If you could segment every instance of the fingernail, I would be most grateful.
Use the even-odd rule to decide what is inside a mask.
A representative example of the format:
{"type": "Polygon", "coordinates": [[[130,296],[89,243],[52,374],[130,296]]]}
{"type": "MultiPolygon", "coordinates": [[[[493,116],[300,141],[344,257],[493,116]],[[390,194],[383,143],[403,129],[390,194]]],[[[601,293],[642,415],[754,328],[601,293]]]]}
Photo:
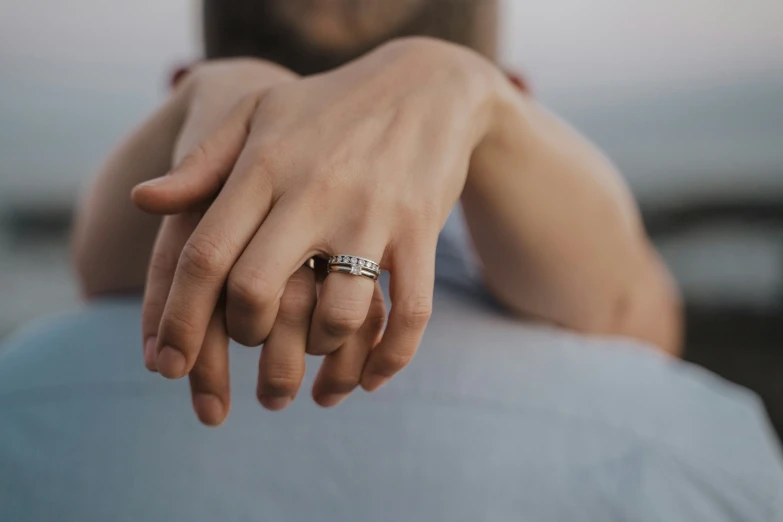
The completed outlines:
{"type": "Polygon", "coordinates": [[[165,377],[171,379],[177,379],[183,377],[186,371],[186,360],[183,354],[179,351],[169,346],[165,346],[158,354],[157,359],[157,368],[159,373],[165,377]]]}
{"type": "Polygon", "coordinates": [[[316,403],[325,408],[329,408],[334,407],[340,404],[347,398],[349,394],[327,394],[321,395],[315,398],[316,403]]]}
{"type": "Polygon", "coordinates": [[[214,395],[201,393],[194,396],[193,402],[194,408],[199,419],[204,424],[210,426],[219,426],[224,420],[224,408],[221,400],[214,395]]]}
{"type": "Polygon", "coordinates": [[[362,388],[368,392],[372,392],[376,391],[388,382],[388,379],[382,376],[378,375],[368,375],[362,379],[361,384],[362,388]]]}
{"type": "Polygon", "coordinates": [[[157,372],[157,355],[156,350],[157,342],[157,338],[154,336],[147,339],[144,345],[143,354],[145,367],[152,372],[157,372]]]}
{"type": "Polygon", "coordinates": [[[279,411],[287,407],[291,403],[293,399],[289,397],[282,397],[260,396],[259,400],[263,407],[269,410],[274,411],[279,411]]]}

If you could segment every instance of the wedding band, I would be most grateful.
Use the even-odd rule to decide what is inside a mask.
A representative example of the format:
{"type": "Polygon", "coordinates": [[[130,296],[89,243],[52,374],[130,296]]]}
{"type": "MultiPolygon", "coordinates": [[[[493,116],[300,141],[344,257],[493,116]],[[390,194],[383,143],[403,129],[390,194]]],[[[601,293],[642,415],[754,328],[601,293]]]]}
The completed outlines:
{"type": "Polygon", "coordinates": [[[345,273],[358,276],[362,276],[373,280],[377,280],[380,274],[380,268],[379,264],[371,260],[357,256],[343,255],[331,257],[328,262],[328,271],[345,273]]]}
{"type": "Polygon", "coordinates": [[[364,277],[373,281],[377,280],[379,276],[376,273],[363,269],[357,272],[352,268],[341,266],[333,265],[328,268],[328,273],[337,272],[364,277]]]}

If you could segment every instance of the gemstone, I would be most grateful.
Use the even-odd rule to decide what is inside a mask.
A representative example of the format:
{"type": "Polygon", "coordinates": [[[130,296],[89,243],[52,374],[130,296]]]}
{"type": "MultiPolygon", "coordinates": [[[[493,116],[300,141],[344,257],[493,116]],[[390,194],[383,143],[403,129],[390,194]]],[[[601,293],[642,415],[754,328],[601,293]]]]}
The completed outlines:
{"type": "Polygon", "coordinates": [[[354,257],[350,259],[350,262],[355,264],[358,263],[358,258],[354,257]]]}
{"type": "Polygon", "coordinates": [[[359,265],[361,266],[365,266],[365,263],[367,263],[363,260],[359,260],[359,265]]]}
{"type": "Polygon", "coordinates": [[[352,265],[350,273],[353,275],[362,275],[361,267],[357,265],[352,265]]]}

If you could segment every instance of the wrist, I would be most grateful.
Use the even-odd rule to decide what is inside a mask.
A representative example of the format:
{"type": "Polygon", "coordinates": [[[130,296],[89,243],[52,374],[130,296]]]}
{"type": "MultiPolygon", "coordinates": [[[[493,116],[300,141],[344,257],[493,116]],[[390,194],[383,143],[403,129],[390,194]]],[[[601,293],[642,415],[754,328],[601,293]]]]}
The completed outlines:
{"type": "Polygon", "coordinates": [[[501,70],[497,69],[497,76],[492,85],[483,131],[471,151],[470,164],[462,195],[463,199],[482,200],[494,198],[518,182],[521,176],[535,171],[533,167],[537,156],[537,146],[531,146],[531,139],[535,134],[536,118],[535,104],[532,98],[521,92],[506,76],[501,70]]]}
{"type": "Polygon", "coordinates": [[[453,113],[459,115],[458,119],[468,121],[469,134],[467,142],[471,151],[481,144],[493,131],[497,124],[499,108],[505,103],[509,83],[503,72],[490,60],[469,48],[449,42],[428,37],[407,37],[393,40],[380,48],[378,52],[388,54],[381,61],[389,64],[402,57],[404,75],[413,75],[418,81],[429,84],[433,89],[433,95],[442,100],[449,100],[453,113]]]}
{"type": "Polygon", "coordinates": [[[184,90],[186,97],[191,98],[205,92],[220,92],[231,94],[238,92],[251,92],[271,87],[275,85],[297,80],[299,76],[293,72],[275,63],[255,58],[232,58],[230,59],[213,60],[201,62],[190,68],[177,87],[177,90],[184,90]]]}
{"type": "Polygon", "coordinates": [[[477,127],[477,132],[472,150],[474,154],[478,148],[492,140],[498,133],[502,125],[502,121],[509,110],[510,101],[512,97],[518,97],[517,93],[513,90],[504,72],[493,63],[482,56],[476,54],[477,62],[473,69],[473,78],[481,81],[482,94],[480,103],[478,107],[478,114],[477,121],[481,123],[477,127]]]}

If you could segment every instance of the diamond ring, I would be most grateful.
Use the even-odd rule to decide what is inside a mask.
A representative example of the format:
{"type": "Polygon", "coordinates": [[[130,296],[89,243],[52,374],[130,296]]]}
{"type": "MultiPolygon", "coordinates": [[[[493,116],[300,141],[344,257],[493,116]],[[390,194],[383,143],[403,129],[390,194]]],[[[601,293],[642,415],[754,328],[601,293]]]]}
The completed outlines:
{"type": "Polygon", "coordinates": [[[379,264],[371,260],[357,256],[343,255],[329,257],[328,266],[328,272],[339,272],[369,278],[367,279],[377,280],[380,274],[380,268],[379,264]]]}

